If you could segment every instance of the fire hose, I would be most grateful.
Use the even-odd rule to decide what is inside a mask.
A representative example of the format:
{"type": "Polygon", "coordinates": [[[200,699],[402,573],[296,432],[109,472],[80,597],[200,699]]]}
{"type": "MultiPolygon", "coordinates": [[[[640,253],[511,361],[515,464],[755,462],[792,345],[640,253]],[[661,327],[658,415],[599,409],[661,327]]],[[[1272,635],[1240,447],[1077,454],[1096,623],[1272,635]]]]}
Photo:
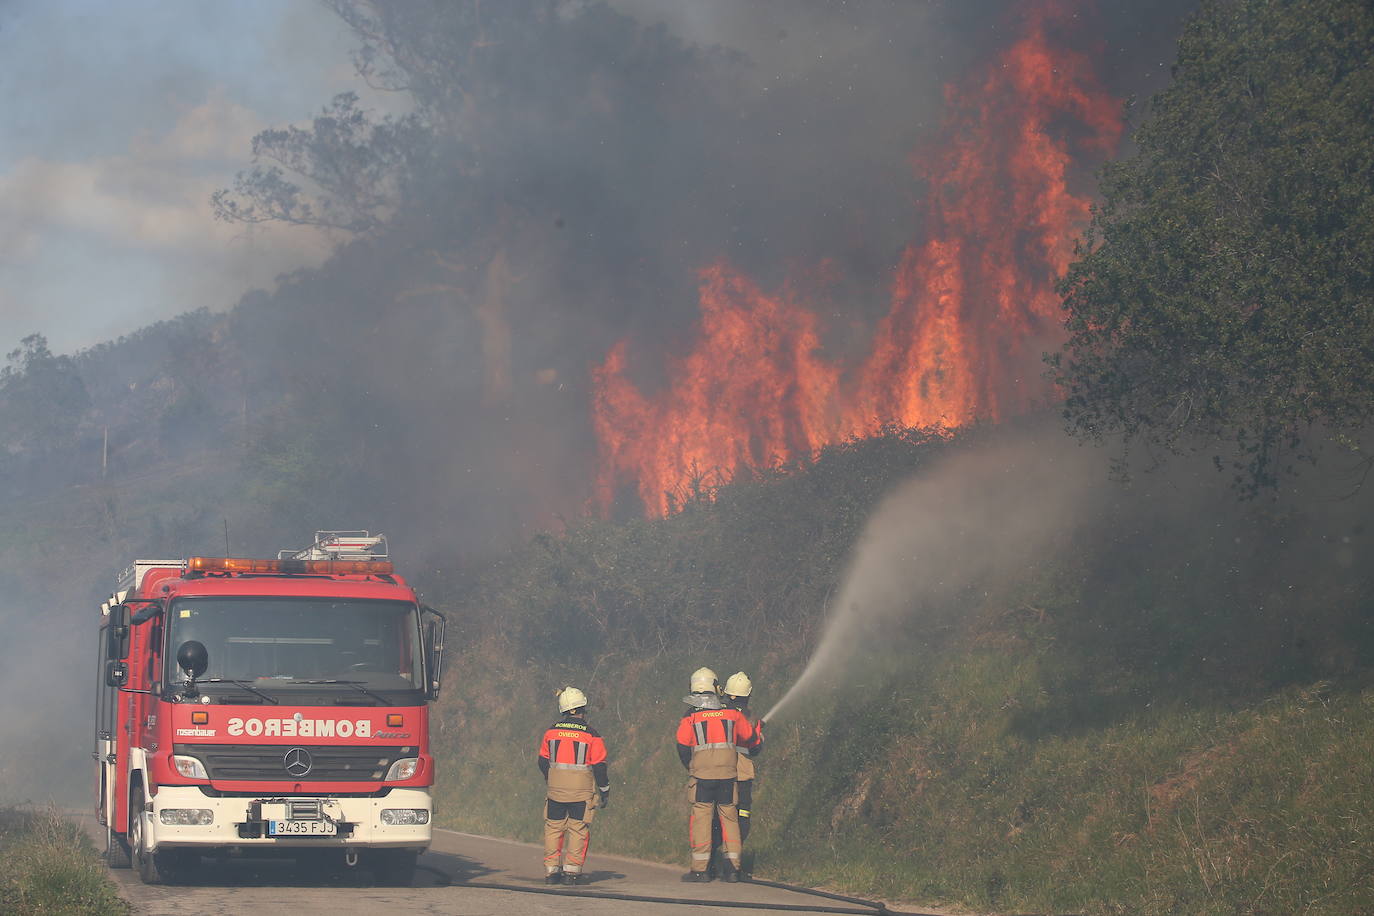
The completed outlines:
{"type": "Polygon", "coordinates": [[[889,909],[885,903],[825,891],[755,878],[749,879],[748,883],[851,904],[850,906],[810,905],[647,895],[605,891],[587,890],[469,881],[455,881],[453,877],[440,869],[421,864],[419,868],[437,876],[449,886],[539,894],[648,903],[808,913],[849,914],[856,916],[936,916],[936,914],[889,909]]]}

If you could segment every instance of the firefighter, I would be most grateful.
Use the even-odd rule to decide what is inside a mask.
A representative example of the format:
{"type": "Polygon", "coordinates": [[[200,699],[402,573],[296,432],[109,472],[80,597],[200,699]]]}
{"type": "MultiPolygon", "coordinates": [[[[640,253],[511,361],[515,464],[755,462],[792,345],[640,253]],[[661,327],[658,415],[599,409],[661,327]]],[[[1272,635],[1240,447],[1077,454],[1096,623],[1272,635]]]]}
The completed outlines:
{"type": "Polygon", "coordinates": [[[689,772],[688,798],[691,809],[689,820],[689,841],[691,849],[691,870],[683,880],[702,882],[710,880],[707,870],[711,856],[713,820],[719,819],[725,853],[722,863],[724,881],[737,881],[741,853],[738,818],[734,795],[740,748],[754,748],[760,739],[757,729],[739,709],[726,708],[720,697],[718,679],[710,668],[700,668],[690,676],[690,693],[683,699],[689,707],[679,722],[676,737],[680,759],[689,772]]]}
{"type": "Polygon", "coordinates": [[[585,884],[583,869],[589,845],[594,810],[607,808],[610,790],[605,742],[587,722],[585,716],[587,698],[579,688],[568,686],[558,692],[559,719],[544,733],[539,750],[538,764],[547,782],[544,837],[546,884],[585,884]]]}
{"type": "MultiPolygon", "coordinates": [[[[746,841],[750,831],[750,822],[755,771],[753,759],[761,753],[763,748],[763,722],[754,722],[758,735],[758,742],[751,748],[740,748],[737,766],[736,793],[741,845],[746,841]]],[[[752,692],[752,682],[745,672],[740,671],[728,678],[724,687],[724,700],[726,705],[739,710],[747,717],[749,698],[752,692]]]]}
{"type": "MultiPolygon", "coordinates": [[[[763,728],[761,722],[756,722],[755,726],[759,733],[759,742],[754,748],[739,748],[735,789],[735,797],[739,827],[741,850],[746,841],[751,828],[752,796],[755,774],[753,759],[761,753],[763,745],[763,728]]],[[[723,701],[726,706],[739,710],[748,716],[748,706],[753,684],[745,672],[739,671],[726,680],[723,690],[723,701]]],[[[707,874],[715,875],[723,851],[718,823],[713,829],[713,854],[707,874]]],[[[747,874],[742,868],[741,878],[747,874]]]]}

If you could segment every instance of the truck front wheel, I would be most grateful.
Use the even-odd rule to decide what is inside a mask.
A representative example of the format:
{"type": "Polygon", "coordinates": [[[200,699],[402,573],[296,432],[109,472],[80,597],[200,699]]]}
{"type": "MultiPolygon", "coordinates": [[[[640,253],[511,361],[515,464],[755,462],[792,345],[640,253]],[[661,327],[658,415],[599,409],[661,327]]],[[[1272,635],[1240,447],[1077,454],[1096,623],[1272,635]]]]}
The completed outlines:
{"type": "Polygon", "coordinates": [[[131,795],[128,842],[131,852],[132,863],[144,883],[150,885],[173,884],[184,877],[195,857],[184,850],[171,850],[151,853],[147,848],[147,839],[145,832],[143,789],[137,787],[131,795]]]}

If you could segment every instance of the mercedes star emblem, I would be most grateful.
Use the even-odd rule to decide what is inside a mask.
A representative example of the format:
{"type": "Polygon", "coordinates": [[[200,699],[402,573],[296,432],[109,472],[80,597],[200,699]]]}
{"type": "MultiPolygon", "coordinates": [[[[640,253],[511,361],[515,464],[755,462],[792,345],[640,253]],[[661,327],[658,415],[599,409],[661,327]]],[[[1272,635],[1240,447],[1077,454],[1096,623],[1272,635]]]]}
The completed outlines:
{"type": "Polygon", "coordinates": [[[283,762],[284,768],[289,775],[300,778],[308,774],[313,766],[310,755],[304,748],[293,748],[284,755],[283,762]]]}

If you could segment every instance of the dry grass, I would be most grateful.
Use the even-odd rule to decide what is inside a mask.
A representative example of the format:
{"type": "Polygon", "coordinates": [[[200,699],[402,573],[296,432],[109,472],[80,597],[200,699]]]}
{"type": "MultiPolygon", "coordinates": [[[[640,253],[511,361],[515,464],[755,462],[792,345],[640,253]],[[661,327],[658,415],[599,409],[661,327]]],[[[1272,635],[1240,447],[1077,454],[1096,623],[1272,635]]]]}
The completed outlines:
{"type": "Polygon", "coordinates": [[[0,808],[0,912],[17,916],[111,916],[129,912],[128,906],[121,900],[83,829],[53,808],[43,810],[0,808]]]}

